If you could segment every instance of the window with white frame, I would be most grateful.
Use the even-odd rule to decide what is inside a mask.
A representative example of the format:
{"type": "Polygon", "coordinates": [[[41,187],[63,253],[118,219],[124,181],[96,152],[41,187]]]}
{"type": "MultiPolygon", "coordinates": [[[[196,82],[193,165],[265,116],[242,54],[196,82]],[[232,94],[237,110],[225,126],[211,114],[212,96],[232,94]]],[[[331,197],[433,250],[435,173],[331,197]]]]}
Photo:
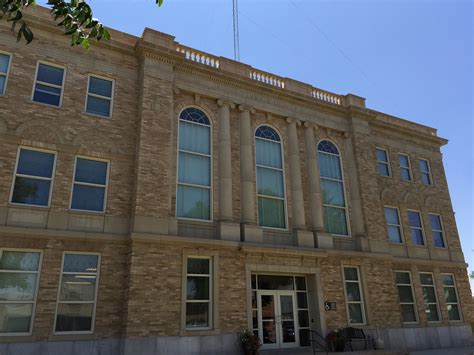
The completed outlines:
{"type": "Polygon", "coordinates": [[[74,180],[73,185],[71,201],[71,209],[80,210],[100,212],[105,211],[105,206],[108,175],[108,161],[93,160],[88,158],[76,157],[74,180]]]}
{"type": "Polygon", "coordinates": [[[447,307],[448,315],[450,321],[461,321],[461,315],[457,292],[454,275],[450,274],[442,274],[443,282],[443,287],[445,299],[446,307],[447,307]]]}
{"type": "Polygon", "coordinates": [[[412,283],[411,276],[410,272],[404,271],[395,271],[395,280],[399,296],[401,311],[402,323],[418,323],[417,315],[416,306],[412,283]]]}
{"type": "Polygon", "coordinates": [[[365,313],[361,283],[359,269],[358,267],[343,267],[344,277],[344,286],[346,299],[347,309],[349,319],[348,323],[352,325],[365,324],[365,313]]]}
{"type": "Polygon", "coordinates": [[[106,117],[110,117],[112,112],[113,100],[114,80],[100,77],[92,75],[89,75],[88,83],[88,87],[86,101],[86,112],[92,114],[106,117]]]}
{"type": "Polygon", "coordinates": [[[183,110],[179,117],[178,160],[178,177],[176,207],[177,211],[177,217],[204,220],[211,220],[211,128],[209,119],[204,112],[196,108],[191,107],[183,110]]]}
{"type": "Polygon", "coordinates": [[[63,262],[59,289],[55,323],[55,333],[93,333],[94,329],[95,313],[100,262],[100,255],[93,254],[66,252],[63,256],[63,262]]]}
{"type": "Polygon", "coordinates": [[[384,209],[385,216],[387,227],[388,236],[390,241],[396,243],[402,243],[402,231],[400,221],[398,208],[390,207],[385,206],[384,209]]]}
{"type": "Polygon", "coordinates": [[[436,293],[436,289],[434,279],[432,273],[419,273],[420,283],[422,289],[422,293],[424,302],[424,306],[426,317],[428,322],[436,322],[440,321],[439,314],[437,298],[436,293]]]}
{"type": "Polygon", "coordinates": [[[317,146],[319,163],[321,190],[323,202],[323,212],[324,224],[326,232],[336,235],[348,235],[347,206],[346,208],[344,181],[340,156],[339,151],[333,143],[324,139],[317,146]]]}
{"type": "Polygon", "coordinates": [[[9,67],[10,69],[11,56],[8,54],[0,52],[0,96],[5,94],[8,79],[9,67]]]}
{"type": "Polygon", "coordinates": [[[212,265],[210,257],[186,257],[186,329],[208,329],[212,327],[212,265]]]}
{"type": "Polygon", "coordinates": [[[31,251],[3,250],[0,249],[0,334],[5,335],[26,335],[32,333],[40,270],[41,258],[40,252],[31,251]]]}
{"type": "Polygon", "coordinates": [[[390,176],[391,174],[390,168],[390,164],[387,150],[382,148],[376,148],[377,166],[378,171],[379,175],[384,176],[390,176]]]}
{"type": "Polygon", "coordinates": [[[431,175],[430,166],[428,160],[424,159],[419,159],[419,167],[420,167],[422,183],[425,185],[432,185],[432,179],[431,175]]]}
{"type": "Polygon", "coordinates": [[[410,227],[411,236],[412,242],[416,245],[424,245],[424,240],[423,225],[421,219],[420,213],[417,211],[413,211],[409,210],[408,213],[408,219],[410,227]]]}
{"type": "Polygon", "coordinates": [[[64,82],[65,71],[64,67],[39,62],[38,64],[32,99],[34,102],[38,102],[54,106],[61,106],[62,100],[62,94],[64,82]]]}
{"type": "Polygon", "coordinates": [[[36,150],[20,148],[18,152],[17,162],[14,185],[12,191],[11,202],[21,204],[43,206],[49,206],[52,187],[54,170],[56,157],[56,153],[40,150],[36,150]]]}
{"type": "Polygon", "coordinates": [[[410,161],[409,156],[405,154],[398,154],[398,158],[400,167],[400,172],[402,180],[407,181],[412,181],[412,177],[410,161]]]}
{"type": "Polygon", "coordinates": [[[432,236],[433,242],[435,247],[443,248],[446,246],[445,245],[442,220],[441,221],[441,216],[437,214],[431,214],[430,212],[429,216],[432,234],[432,236]]]}
{"type": "Polygon", "coordinates": [[[255,130],[256,158],[257,192],[259,226],[286,229],[286,212],[285,199],[284,176],[282,149],[282,145],[280,135],[272,128],[268,126],[260,126],[255,130]]]}

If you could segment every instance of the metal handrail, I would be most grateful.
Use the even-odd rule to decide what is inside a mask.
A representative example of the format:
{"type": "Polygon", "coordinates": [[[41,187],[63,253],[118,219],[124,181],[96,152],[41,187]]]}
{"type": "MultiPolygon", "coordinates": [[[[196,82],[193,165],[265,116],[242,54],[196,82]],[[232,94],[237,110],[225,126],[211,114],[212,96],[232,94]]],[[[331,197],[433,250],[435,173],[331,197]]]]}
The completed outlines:
{"type": "Polygon", "coordinates": [[[317,354],[316,353],[316,349],[315,345],[317,345],[320,347],[328,354],[328,348],[326,339],[320,334],[316,331],[314,330],[310,330],[310,340],[313,352],[313,355],[317,354]]]}

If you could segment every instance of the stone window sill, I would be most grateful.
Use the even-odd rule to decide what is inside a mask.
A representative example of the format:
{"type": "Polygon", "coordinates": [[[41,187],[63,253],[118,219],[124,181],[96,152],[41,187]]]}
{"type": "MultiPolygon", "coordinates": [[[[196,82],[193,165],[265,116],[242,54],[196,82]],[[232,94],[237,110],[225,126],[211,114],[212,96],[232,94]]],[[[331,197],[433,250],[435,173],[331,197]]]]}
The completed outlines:
{"type": "Polygon", "coordinates": [[[56,335],[51,335],[48,337],[48,341],[71,341],[90,340],[94,340],[98,337],[94,334],[54,334],[56,335]]]}
{"type": "Polygon", "coordinates": [[[196,330],[190,330],[182,329],[179,334],[181,336],[201,336],[216,335],[220,335],[221,333],[220,329],[216,329],[196,330]]]}

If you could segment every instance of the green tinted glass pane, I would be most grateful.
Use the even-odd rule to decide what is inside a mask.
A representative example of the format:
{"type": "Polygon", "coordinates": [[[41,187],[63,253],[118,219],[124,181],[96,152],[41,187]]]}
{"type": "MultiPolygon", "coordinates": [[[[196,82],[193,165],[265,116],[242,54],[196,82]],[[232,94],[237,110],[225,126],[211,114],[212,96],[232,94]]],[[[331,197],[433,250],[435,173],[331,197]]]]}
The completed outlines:
{"type": "Polygon", "coordinates": [[[64,262],[63,271],[66,272],[77,272],[96,273],[98,266],[98,255],[78,254],[65,254],[64,258],[64,262]]]}
{"type": "Polygon", "coordinates": [[[208,277],[187,276],[187,300],[209,300],[210,295],[209,293],[210,289],[209,284],[210,281],[208,277]]]}
{"type": "Polygon", "coordinates": [[[420,283],[424,285],[433,285],[433,279],[432,274],[422,273],[420,273],[420,283]]]}
{"type": "Polygon", "coordinates": [[[322,178],[321,181],[321,190],[323,198],[323,203],[328,205],[345,207],[343,184],[342,182],[330,180],[322,178]]]}
{"type": "Polygon", "coordinates": [[[259,225],[262,226],[274,228],[286,228],[285,213],[285,205],[284,200],[274,199],[259,197],[258,200],[258,205],[259,225]]]}
{"type": "Polygon", "coordinates": [[[309,325],[309,320],[308,311],[306,310],[301,310],[299,311],[298,312],[298,319],[299,327],[308,327],[309,325]]]}
{"type": "Polygon", "coordinates": [[[410,274],[406,272],[397,272],[395,273],[396,279],[396,283],[399,284],[411,284],[410,279],[410,274]]]}
{"type": "Polygon", "coordinates": [[[302,291],[306,290],[306,279],[303,275],[303,277],[295,277],[296,289],[302,291]]]}
{"type": "Polygon", "coordinates": [[[425,303],[435,303],[436,301],[436,299],[434,287],[422,287],[422,291],[423,297],[425,303]]]}
{"type": "Polygon", "coordinates": [[[452,275],[444,275],[442,276],[443,278],[443,285],[448,285],[446,286],[453,285],[454,285],[454,279],[452,275]]]}
{"type": "Polygon", "coordinates": [[[304,309],[308,308],[307,299],[307,297],[306,292],[298,292],[297,295],[297,307],[300,309],[304,309]]]}
{"type": "Polygon", "coordinates": [[[258,275],[258,289],[275,290],[294,290],[293,277],[291,276],[268,275],[258,275]]]}
{"type": "Polygon", "coordinates": [[[413,296],[411,286],[398,286],[397,285],[399,294],[400,302],[405,303],[409,303],[413,302],[413,296]]]}
{"type": "Polygon", "coordinates": [[[92,328],[92,324],[93,304],[89,303],[83,304],[70,304],[60,303],[58,307],[56,322],[56,332],[81,331],[90,331],[92,328]]]}
{"type": "Polygon", "coordinates": [[[352,324],[359,324],[363,323],[362,309],[361,304],[357,303],[358,304],[349,304],[349,308],[350,322],[352,324]]]}
{"type": "Polygon", "coordinates": [[[457,298],[456,293],[454,287],[445,287],[444,289],[445,299],[447,303],[457,303],[457,298]]]}
{"type": "Polygon", "coordinates": [[[447,305],[448,314],[449,320],[454,321],[460,320],[460,316],[459,309],[457,305],[447,305]]]}
{"type": "Polygon", "coordinates": [[[38,271],[39,266],[40,252],[26,252],[8,251],[0,252],[0,269],[5,270],[11,270],[34,271],[38,271]]]}
{"type": "Polygon", "coordinates": [[[190,274],[203,274],[205,275],[210,274],[210,260],[205,258],[188,258],[187,261],[187,273],[190,274]]]}
{"type": "Polygon", "coordinates": [[[347,300],[350,301],[360,301],[361,299],[359,284],[355,282],[346,282],[346,286],[347,300]]]}
{"type": "Polygon", "coordinates": [[[345,269],[344,267],[344,272],[345,280],[354,280],[354,281],[358,280],[358,277],[357,268],[350,267],[346,267],[345,269]]]}
{"type": "Polygon", "coordinates": [[[68,274],[64,274],[62,278],[60,294],[60,301],[93,301],[95,298],[96,275],[68,274]]]}
{"type": "Polygon", "coordinates": [[[439,317],[437,308],[436,304],[431,304],[429,305],[425,305],[425,311],[427,319],[427,321],[431,322],[435,322],[439,321],[439,317]]]}
{"type": "Polygon", "coordinates": [[[339,235],[348,235],[347,225],[346,220],[345,209],[338,208],[325,206],[323,207],[324,217],[324,222],[325,228],[328,233],[339,235]]]}
{"type": "Polygon", "coordinates": [[[209,326],[209,303],[186,303],[186,328],[201,328],[209,326]]]}
{"type": "Polygon", "coordinates": [[[30,325],[32,314],[33,304],[0,304],[0,333],[28,333],[30,330],[30,325]]]}
{"type": "Polygon", "coordinates": [[[414,307],[412,304],[403,304],[401,305],[402,315],[402,321],[405,322],[416,322],[416,317],[414,307]]]}
{"type": "Polygon", "coordinates": [[[37,274],[19,273],[12,273],[2,272],[0,275],[0,301],[33,301],[36,289],[37,274]]]}

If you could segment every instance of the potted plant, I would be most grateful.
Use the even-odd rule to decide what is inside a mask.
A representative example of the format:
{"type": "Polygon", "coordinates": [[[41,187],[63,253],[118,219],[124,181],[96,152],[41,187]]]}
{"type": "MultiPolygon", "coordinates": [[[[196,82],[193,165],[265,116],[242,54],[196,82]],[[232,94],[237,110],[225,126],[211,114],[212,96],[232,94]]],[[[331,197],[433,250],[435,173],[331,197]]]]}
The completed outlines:
{"type": "Polygon", "coordinates": [[[245,355],[257,355],[259,354],[259,350],[261,346],[261,342],[259,338],[252,333],[251,331],[247,330],[246,330],[240,333],[240,342],[243,348],[245,355]]]}
{"type": "Polygon", "coordinates": [[[342,329],[336,329],[328,332],[326,336],[326,340],[329,348],[332,351],[339,352],[343,352],[345,347],[345,338],[342,329]]]}

